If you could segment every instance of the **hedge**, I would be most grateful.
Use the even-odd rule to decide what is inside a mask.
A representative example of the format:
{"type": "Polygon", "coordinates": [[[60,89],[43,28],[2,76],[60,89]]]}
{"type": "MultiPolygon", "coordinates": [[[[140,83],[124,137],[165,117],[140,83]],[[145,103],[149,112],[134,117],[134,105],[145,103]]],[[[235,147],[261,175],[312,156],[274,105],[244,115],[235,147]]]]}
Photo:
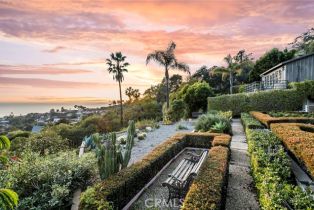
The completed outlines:
{"type": "Polygon", "coordinates": [[[231,140],[231,136],[227,135],[219,135],[221,136],[217,136],[213,139],[212,146],[221,146],[230,147],[231,140]]]}
{"type": "Polygon", "coordinates": [[[313,134],[314,126],[312,125],[301,124],[289,123],[283,124],[272,124],[271,129],[283,142],[283,143],[288,149],[297,159],[299,163],[301,163],[312,177],[314,177],[314,132],[313,134]],[[311,130],[313,132],[307,132],[311,130]]]}
{"type": "Polygon", "coordinates": [[[225,197],[227,183],[228,173],[229,148],[221,146],[214,146],[209,151],[209,155],[207,159],[203,165],[200,170],[199,176],[196,178],[191,186],[189,191],[185,198],[181,209],[185,210],[196,209],[224,209],[225,197]]]}
{"type": "Polygon", "coordinates": [[[263,91],[251,93],[243,93],[228,95],[224,95],[216,97],[208,97],[208,110],[232,111],[234,116],[240,116],[241,112],[258,111],[266,112],[271,111],[290,111],[301,110],[304,99],[308,97],[313,97],[314,88],[314,81],[305,81],[307,82],[295,83],[292,85],[293,89],[263,91]]]}
{"type": "MultiPolygon", "coordinates": [[[[313,192],[304,192],[292,182],[292,173],[289,160],[279,139],[271,132],[263,130],[256,130],[246,127],[245,129],[248,142],[251,164],[251,169],[256,188],[257,188],[259,201],[261,208],[265,210],[284,209],[293,209],[297,210],[306,209],[313,209],[314,205],[313,192]]],[[[256,120],[247,116],[242,119],[244,125],[248,125],[250,121],[256,120]]]]}
{"type": "Polygon", "coordinates": [[[259,112],[253,111],[249,113],[267,127],[269,128],[272,123],[314,123],[314,118],[302,117],[273,117],[267,114],[259,112]]]}
{"type": "Polygon", "coordinates": [[[244,127],[244,128],[253,129],[263,129],[264,127],[259,121],[254,118],[248,113],[241,113],[241,121],[244,127]]]}
{"type": "Polygon", "coordinates": [[[88,210],[93,209],[121,209],[163,168],[173,157],[186,147],[210,148],[212,145],[212,141],[217,137],[221,136],[223,134],[204,133],[180,133],[170,138],[155,148],[141,160],[103,181],[87,189],[81,196],[80,209],[88,210]]]}

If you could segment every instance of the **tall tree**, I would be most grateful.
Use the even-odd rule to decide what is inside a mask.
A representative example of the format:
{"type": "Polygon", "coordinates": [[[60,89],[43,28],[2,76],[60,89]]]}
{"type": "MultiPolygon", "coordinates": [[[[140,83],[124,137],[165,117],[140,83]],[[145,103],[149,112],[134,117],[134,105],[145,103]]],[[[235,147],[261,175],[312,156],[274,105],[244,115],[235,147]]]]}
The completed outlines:
{"type": "Polygon", "coordinates": [[[256,61],[255,65],[253,69],[250,73],[249,78],[250,82],[257,81],[261,80],[260,79],[260,74],[261,74],[271,68],[282,62],[289,60],[293,58],[296,52],[296,50],[290,50],[290,51],[286,49],[282,51],[276,48],[271,49],[273,50],[268,51],[256,61]]]}
{"type": "Polygon", "coordinates": [[[120,99],[120,122],[122,126],[123,124],[123,107],[122,103],[123,103],[122,97],[121,84],[124,79],[124,77],[123,73],[128,71],[126,67],[129,66],[129,63],[124,60],[126,60],[126,56],[124,56],[121,52],[117,52],[115,53],[111,53],[110,58],[111,59],[106,59],[107,65],[108,65],[108,69],[107,69],[110,74],[113,74],[113,79],[117,81],[119,85],[120,99]]]}
{"type": "Polygon", "coordinates": [[[176,49],[176,45],[175,43],[171,41],[168,46],[166,50],[162,51],[163,50],[157,50],[149,54],[148,55],[146,59],[146,65],[152,60],[153,60],[160,65],[164,67],[165,72],[166,86],[166,96],[167,108],[169,108],[169,70],[172,69],[176,69],[181,70],[190,74],[189,68],[188,65],[182,62],[178,62],[174,53],[175,47],[176,49]]]}
{"type": "Polygon", "coordinates": [[[314,53],[314,28],[312,28],[307,31],[303,33],[297,37],[295,39],[292,43],[288,44],[293,46],[291,47],[295,49],[296,49],[300,55],[305,54],[307,54],[314,53]]]}
{"type": "Polygon", "coordinates": [[[133,88],[132,87],[128,87],[125,91],[125,93],[128,97],[129,98],[129,102],[133,101],[132,100],[133,88]]]}
{"type": "Polygon", "coordinates": [[[214,70],[215,72],[219,73],[223,73],[224,75],[228,75],[229,77],[230,90],[230,94],[234,93],[233,92],[233,87],[234,77],[236,73],[240,70],[238,65],[234,62],[233,58],[229,53],[224,59],[225,63],[226,61],[227,66],[226,68],[222,67],[219,67],[214,70]]]}
{"type": "Polygon", "coordinates": [[[132,97],[133,97],[135,101],[137,101],[141,94],[140,95],[139,89],[133,89],[132,93],[132,97]]]}

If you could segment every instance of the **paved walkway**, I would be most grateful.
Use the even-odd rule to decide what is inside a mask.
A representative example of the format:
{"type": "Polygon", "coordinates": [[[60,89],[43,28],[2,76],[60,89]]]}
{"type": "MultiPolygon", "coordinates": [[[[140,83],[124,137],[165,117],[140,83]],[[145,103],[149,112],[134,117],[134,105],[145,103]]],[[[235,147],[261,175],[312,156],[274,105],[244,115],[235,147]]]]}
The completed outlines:
{"type": "Polygon", "coordinates": [[[250,174],[249,156],[247,151],[248,147],[242,125],[239,119],[233,119],[232,126],[233,135],[231,145],[231,159],[229,169],[229,178],[227,194],[226,206],[226,210],[246,210],[250,209],[255,210],[260,209],[257,201],[256,194],[253,187],[254,185],[253,180],[250,174]]]}

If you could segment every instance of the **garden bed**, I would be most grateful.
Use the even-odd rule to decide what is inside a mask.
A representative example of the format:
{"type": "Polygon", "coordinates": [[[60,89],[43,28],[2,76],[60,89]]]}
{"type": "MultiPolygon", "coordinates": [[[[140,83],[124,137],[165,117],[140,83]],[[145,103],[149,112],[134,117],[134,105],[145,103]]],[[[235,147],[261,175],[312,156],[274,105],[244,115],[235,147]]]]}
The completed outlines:
{"type": "Polygon", "coordinates": [[[301,166],[305,166],[305,171],[307,171],[313,180],[314,174],[314,132],[308,132],[303,130],[306,129],[310,130],[310,129],[314,130],[314,126],[312,125],[301,124],[291,123],[286,123],[282,124],[272,124],[271,127],[272,132],[278,136],[286,147],[290,151],[300,164],[301,166]]]}
{"type": "Polygon", "coordinates": [[[296,186],[294,181],[289,159],[280,140],[270,131],[257,129],[251,129],[247,126],[254,123],[255,119],[246,114],[242,114],[242,120],[244,125],[247,125],[245,130],[246,132],[248,142],[251,161],[251,168],[256,187],[258,191],[259,202],[262,209],[314,209],[314,204],[313,193],[307,192],[303,192],[300,187],[296,186]]]}
{"type": "Polygon", "coordinates": [[[264,125],[269,128],[272,123],[309,123],[314,124],[314,118],[302,117],[273,117],[267,114],[260,112],[253,111],[249,113],[264,125]]]}
{"type": "MultiPolygon", "coordinates": [[[[121,209],[158,173],[173,157],[186,147],[211,148],[213,140],[218,136],[224,136],[222,138],[230,139],[230,135],[207,133],[181,133],[170,138],[155,148],[140,161],[122,170],[116,174],[88,189],[83,193],[81,198],[80,209],[96,209],[101,208],[106,209],[114,208],[121,209]]],[[[217,194],[221,189],[217,189],[217,194]]]]}

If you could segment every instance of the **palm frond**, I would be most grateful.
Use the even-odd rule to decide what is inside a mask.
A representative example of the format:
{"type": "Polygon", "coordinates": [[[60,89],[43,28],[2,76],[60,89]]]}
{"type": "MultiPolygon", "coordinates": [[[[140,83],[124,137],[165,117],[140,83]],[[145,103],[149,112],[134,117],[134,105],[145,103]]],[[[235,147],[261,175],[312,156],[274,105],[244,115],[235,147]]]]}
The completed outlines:
{"type": "Polygon", "coordinates": [[[18,197],[17,193],[12,190],[8,189],[1,188],[0,191],[0,209],[7,210],[12,210],[17,206],[18,202],[18,197]]]}
{"type": "Polygon", "coordinates": [[[146,59],[146,65],[152,60],[161,65],[165,65],[166,63],[166,61],[165,56],[166,58],[165,52],[161,51],[155,51],[155,52],[148,54],[147,58],[146,59]]]}
{"type": "Polygon", "coordinates": [[[0,137],[0,150],[7,149],[11,148],[10,147],[11,142],[10,141],[6,136],[2,135],[0,137]]]}
{"type": "Polygon", "coordinates": [[[169,43],[166,51],[168,53],[173,54],[174,49],[175,51],[176,45],[173,41],[169,41],[171,42],[169,43]]]}
{"type": "Polygon", "coordinates": [[[189,66],[186,64],[182,62],[176,62],[173,66],[174,68],[180,70],[189,74],[190,74],[189,66]]]}

